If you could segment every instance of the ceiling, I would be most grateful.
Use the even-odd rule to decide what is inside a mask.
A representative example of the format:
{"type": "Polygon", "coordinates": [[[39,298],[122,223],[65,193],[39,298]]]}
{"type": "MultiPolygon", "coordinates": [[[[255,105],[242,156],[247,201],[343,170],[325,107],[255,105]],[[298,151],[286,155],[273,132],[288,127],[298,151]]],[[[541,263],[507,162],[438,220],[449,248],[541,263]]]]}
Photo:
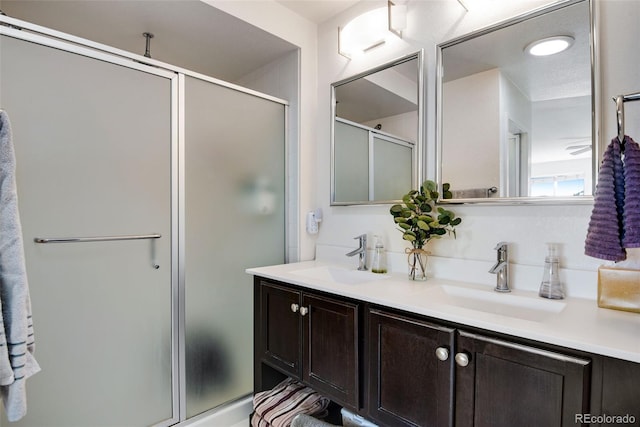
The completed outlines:
{"type": "Polygon", "coordinates": [[[444,81],[452,80],[497,68],[532,101],[538,101],[587,95],[591,93],[591,80],[590,35],[589,26],[584,23],[589,23],[589,13],[588,4],[579,4],[560,9],[465,41],[445,48],[443,54],[444,81]],[[524,48],[534,41],[556,35],[568,35],[576,39],[570,49],[558,54],[545,57],[534,57],[525,53],[524,48]]]}
{"type": "MultiPolygon", "coordinates": [[[[339,85],[335,86],[336,116],[361,124],[366,124],[372,121],[411,112],[418,113],[418,87],[419,67],[417,58],[400,63],[394,64],[393,66],[339,85]],[[399,85],[405,89],[409,87],[410,94],[401,94],[396,89],[399,85]]],[[[413,140],[417,140],[417,136],[413,140]]]]}
{"type": "Polygon", "coordinates": [[[442,51],[443,81],[451,81],[485,71],[496,69],[522,92],[532,102],[536,121],[545,124],[535,128],[535,141],[531,154],[532,163],[541,163],[562,160],[571,160],[591,157],[591,150],[585,149],[591,142],[591,52],[588,3],[584,2],[561,8],[557,10],[477,36],[446,47],[442,51]],[[575,39],[572,46],[566,51],[546,57],[534,57],[525,53],[524,48],[534,41],[557,35],[569,35],[575,39]]]}
{"type": "MultiPolygon", "coordinates": [[[[155,59],[231,82],[236,82],[249,73],[297,49],[294,45],[247,23],[199,0],[0,0],[0,9],[10,16],[142,55],[145,50],[144,31],[156,35],[151,41],[151,56],[155,59]]],[[[356,4],[360,0],[275,0],[314,23],[319,24],[356,4]]],[[[490,41],[489,48],[471,44],[471,52],[462,53],[461,57],[483,50],[483,66],[501,67],[502,56],[508,52],[520,54],[525,43],[521,31],[509,34],[505,39],[490,41]],[[514,45],[508,45],[506,40],[515,41],[514,45]]],[[[581,59],[569,61],[560,67],[548,60],[543,64],[530,64],[518,66],[528,72],[520,74],[525,78],[518,80],[515,70],[509,77],[524,91],[539,78],[558,80],[555,70],[582,63],[581,59]]],[[[566,26],[573,22],[573,18],[565,16],[550,26],[535,24],[528,30],[542,33],[551,29],[562,28],[577,36],[574,47],[584,48],[588,35],[566,26]]],[[[564,89],[578,90],[591,89],[583,80],[575,79],[564,80],[564,89]]],[[[446,68],[460,70],[467,68],[463,61],[446,68]]],[[[533,99],[549,99],[548,94],[531,95],[533,99]]],[[[559,89],[553,89],[551,95],[558,94],[559,89]]]]}
{"type": "Polygon", "coordinates": [[[154,37],[151,41],[151,58],[232,82],[290,52],[296,50],[296,46],[230,15],[199,0],[154,0],[138,1],[116,0],[0,0],[0,9],[9,16],[135,53],[145,54],[145,43],[144,32],[154,33],[154,37]]]}
{"type": "MultiPolygon", "coordinates": [[[[235,82],[244,75],[269,63],[297,47],[199,0],[150,0],[138,1],[116,0],[0,0],[0,9],[9,16],[135,53],[145,54],[145,39],[142,33],[147,32],[154,34],[151,44],[151,54],[152,58],[231,82],[235,82]]],[[[352,6],[360,0],[277,0],[280,4],[314,23],[319,24],[352,6]]]]}
{"type": "Polygon", "coordinates": [[[275,0],[279,3],[316,24],[320,24],[345,10],[359,2],[361,0],[275,0]]]}

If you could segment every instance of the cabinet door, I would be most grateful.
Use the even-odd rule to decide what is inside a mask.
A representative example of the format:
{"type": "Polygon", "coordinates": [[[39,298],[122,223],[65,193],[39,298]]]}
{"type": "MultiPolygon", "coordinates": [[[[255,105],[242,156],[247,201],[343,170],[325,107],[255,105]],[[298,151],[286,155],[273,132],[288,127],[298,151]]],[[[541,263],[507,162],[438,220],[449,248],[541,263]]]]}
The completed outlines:
{"type": "Polygon", "coordinates": [[[385,425],[402,426],[450,426],[452,417],[452,377],[453,367],[451,353],[453,346],[454,330],[419,320],[403,317],[377,310],[370,310],[369,315],[370,392],[369,397],[369,416],[385,425]]]}
{"type": "MultiPolygon", "coordinates": [[[[602,392],[602,407],[600,413],[620,416],[622,417],[627,416],[626,420],[634,419],[636,423],[640,418],[640,364],[633,362],[606,357],[603,361],[602,392]]],[[[612,418],[612,424],[605,425],[614,425],[617,420],[612,418]]]]}
{"type": "Polygon", "coordinates": [[[575,415],[589,412],[589,388],[591,369],[591,361],[562,354],[464,332],[459,332],[456,357],[456,398],[455,425],[482,427],[542,426],[546,427],[576,425],[575,415]]]}
{"type": "Polygon", "coordinates": [[[298,291],[268,283],[262,281],[260,288],[260,349],[259,354],[264,362],[289,374],[293,377],[299,379],[301,372],[300,338],[301,336],[299,308],[301,293],[298,291]]]}
{"type": "Polygon", "coordinates": [[[300,314],[303,320],[303,356],[304,360],[303,379],[313,388],[341,404],[357,409],[359,401],[358,386],[359,357],[358,346],[358,305],[311,294],[304,294],[300,314]]]}

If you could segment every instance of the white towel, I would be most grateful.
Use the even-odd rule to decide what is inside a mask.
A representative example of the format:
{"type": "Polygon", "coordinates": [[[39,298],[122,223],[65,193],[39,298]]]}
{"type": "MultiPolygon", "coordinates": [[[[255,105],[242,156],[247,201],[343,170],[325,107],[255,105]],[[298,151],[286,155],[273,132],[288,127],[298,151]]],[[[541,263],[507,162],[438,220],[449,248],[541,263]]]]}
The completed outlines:
{"type": "Polygon", "coordinates": [[[0,319],[0,389],[8,420],[17,421],[26,414],[26,379],[41,369],[33,356],[34,340],[30,301],[24,256],[22,232],[19,216],[15,172],[15,157],[9,119],[6,113],[0,109],[0,300],[2,311],[0,319]]]}

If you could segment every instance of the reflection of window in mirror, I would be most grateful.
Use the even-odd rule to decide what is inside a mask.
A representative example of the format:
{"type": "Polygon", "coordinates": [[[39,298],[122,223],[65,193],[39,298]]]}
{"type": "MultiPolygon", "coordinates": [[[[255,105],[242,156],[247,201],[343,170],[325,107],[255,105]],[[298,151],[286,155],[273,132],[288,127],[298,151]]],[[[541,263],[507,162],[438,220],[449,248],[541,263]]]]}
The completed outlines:
{"type": "Polygon", "coordinates": [[[570,197],[571,196],[580,196],[585,194],[585,180],[583,175],[575,175],[571,176],[561,175],[554,175],[556,176],[537,177],[531,179],[531,196],[537,197],[554,196],[570,197]]]}

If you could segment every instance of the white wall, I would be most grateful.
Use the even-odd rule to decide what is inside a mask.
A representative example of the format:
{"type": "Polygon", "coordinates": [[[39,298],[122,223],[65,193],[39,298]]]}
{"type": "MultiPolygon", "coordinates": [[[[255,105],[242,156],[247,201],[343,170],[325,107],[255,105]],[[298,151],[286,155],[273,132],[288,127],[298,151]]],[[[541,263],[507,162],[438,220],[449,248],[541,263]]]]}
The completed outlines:
{"type": "MultiPolygon", "coordinates": [[[[396,39],[362,57],[349,60],[337,54],[337,28],[364,11],[387,4],[382,0],[363,1],[318,27],[293,13],[272,1],[249,1],[206,0],[212,5],[283,38],[301,47],[300,69],[301,76],[299,196],[300,200],[300,260],[313,259],[315,243],[354,247],[353,235],[382,233],[388,249],[400,253],[406,248],[388,213],[388,206],[330,207],[330,84],[380,64],[422,49],[425,53],[426,87],[427,95],[425,100],[427,176],[435,179],[435,46],[440,43],[550,2],[542,0],[494,1],[491,6],[465,12],[457,2],[450,0],[413,1],[408,3],[408,29],[403,40],[396,39]],[[310,236],[303,231],[305,212],[316,207],[323,207],[324,219],[317,236],[310,236]]],[[[512,243],[512,260],[518,264],[542,265],[547,241],[562,242],[563,264],[569,268],[595,270],[601,261],[583,255],[584,240],[592,205],[556,206],[481,206],[465,205],[454,210],[465,219],[456,239],[443,239],[435,242],[430,249],[435,255],[492,261],[495,256],[492,249],[496,242],[504,240],[512,243]]],[[[610,95],[640,91],[640,53],[634,45],[640,36],[640,2],[623,0],[595,0],[598,15],[599,83],[601,93],[597,116],[601,123],[601,140],[607,143],[616,134],[615,115],[610,95]]],[[[627,133],[640,140],[640,102],[626,104],[627,133]]],[[[634,250],[632,257],[638,259],[640,255],[634,250]]]]}
{"type": "Polygon", "coordinates": [[[418,119],[416,112],[411,112],[380,118],[372,121],[361,123],[364,125],[373,128],[378,124],[382,125],[381,131],[411,142],[416,142],[416,138],[418,126],[417,118],[418,119]]]}
{"type": "MultiPolygon", "coordinates": [[[[640,91],[640,52],[637,43],[640,38],[640,2],[624,0],[599,0],[597,4],[599,13],[599,54],[600,66],[599,72],[602,97],[597,117],[601,119],[601,142],[606,146],[617,133],[615,106],[611,100],[612,96],[623,94],[636,93],[640,91]],[[620,31],[621,27],[628,30],[620,31]]],[[[636,142],[640,141],[640,101],[625,103],[625,133],[633,138],[636,142]]],[[[640,249],[628,251],[630,262],[635,262],[636,266],[640,264],[640,249]]]]}
{"type": "MultiPolygon", "coordinates": [[[[393,225],[387,206],[329,207],[330,84],[371,67],[424,48],[427,91],[426,105],[427,175],[432,179],[435,175],[435,45],[548,2],[503,0],[499,4],[466,13],[456,1],[446,0],[426,1],[408,2],[408,29],[403,40],[397,40],[350,61],[337,54],[337,27],[344,24],[363,11],[386,2],[364,1],[319,27],[318,40],[318,125],[316,135],[317,174],[315,191],[317,202],[324,210],[324,221],[316,238],[318,243],[354,248],[353,237],[363,233],[384,235],[387,248],[395,252],[403,252],[405,244],[393,225]]],[[[602,261],[583,255],[584,241],[592,206],[588,204],[568,206],[457,206],[452,209],[463,218],[463,224],[459,227],[458,238],[435,241],[429,249],[438,256],[490,261],[495,259],[494,246],[500,240],[511,242],[511,258],[514,263],[541,266],[545,256],[545,242],[562,242],[562,264],[569,268],[595,271],[602,261]]],[[[599,107],[604,139],[608,140],[616,134],[614,109],[610,95],[640,91],[640,52],[635,45],[640,37],[640,1],[597,0],[599,16],[600,84],[602,91],[599,107]]],[[[627,132],[640,140],[640,102],[627,104],[627,132]]],[[[633,257],[640,258],[635,251],[633,257]]]]}
{"type": "Polygon", "coordinates": [[[490,70],[478,73],[448,82],[443,85],[443,109],[445,120],[443,120],[443,139],[451,143],[443,147],[444,166],[442,172],[442,181],[450,183],[453,190],[465,190],[495,187],[501,188],[500,175],[501,131],[500,120],[501,114],[500,71],[495,68],[490,70]]]}
{"type": "MultiPolygon", "coordinates": [[[[501,107],[502,117],[509,121],[513,122],[519,129],[525,132],[530,132],[532,128],[532,103],[521,90],[501,73],[500,86],[501,107]]],[[[507,129],[508,131],[508,123],[506,123],[507,129]]]]}

